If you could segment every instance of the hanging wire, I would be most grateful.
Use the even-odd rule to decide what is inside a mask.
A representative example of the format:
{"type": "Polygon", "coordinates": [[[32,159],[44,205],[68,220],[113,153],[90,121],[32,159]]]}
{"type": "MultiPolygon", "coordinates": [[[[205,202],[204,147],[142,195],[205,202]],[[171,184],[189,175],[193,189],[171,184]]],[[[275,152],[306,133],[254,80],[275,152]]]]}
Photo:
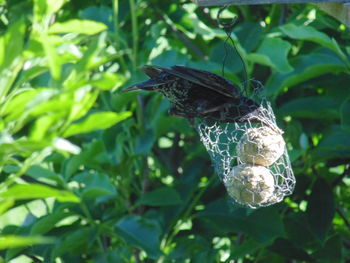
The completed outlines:
{"type": "Polygon", "coordinates": [[[217,15],[217,22],[220,27],[224,30],[227,36],[224,42],[225,55],[224,56],[222,64],[222,72],[223,78],[225,75],[225,66],[228,55],[228,43],[227,45],[228,40],[230,40],[233,46],[233,48],[240,59],[243,67],[244,75],[245,79],[244,84],[244,89],[245,93],[247,91],[248,77],[246,67],[244,61],[235,44],[231,36],[238,17],[234,17],[230,22],[225,22],[221,19],[221,15],[223,11],[227,9],[230,5],[223,5],[225,6],[221,7],[217,15]]]}

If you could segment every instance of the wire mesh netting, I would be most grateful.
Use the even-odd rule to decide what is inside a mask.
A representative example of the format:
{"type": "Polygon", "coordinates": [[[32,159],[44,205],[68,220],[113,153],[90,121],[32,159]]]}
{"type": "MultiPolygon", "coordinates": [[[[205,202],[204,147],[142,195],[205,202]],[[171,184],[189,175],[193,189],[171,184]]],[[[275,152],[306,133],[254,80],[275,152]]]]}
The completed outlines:
{"type": "Polygon", "coordinates": [[[160,92],[171,102],[170,114],[188,119],[196,127],[201,139],[211,158],[216,172],[220,177],[225,185],[230,196],[238,203],[254,208],[265,206],[281,201],[284,196],[292,193],[295,181],[284,141],[282,136],[283,131],[278,128],[270,103],[261,94],[263,87],[260,82],[250,80],[251,94],[247,92],[247,86],[243,92],[234,84],[225,78],[210,72],[182,66],[173,66],[169,68],[148,65],[143,67],[143,71],[151,78],[135,85],[124,91],[131,91],[140,89],[160,92]]]}
{"type": "MultiPolygon", "coordinates": [[[[273,111],[269,102],[257,92],[254,92],[254,100],[260,97],[259,108],[252,113],[247,115],[239,122],[224,122],[201,119],[197,119],[195,125],[201,140],[209,154],[216,172],[219,176],[224,184],[229,194],[235,202],[252,208],[256,208],[273,204],[282,201],[285,196],[292,194],[295,184],[295,180],[286,147],[282,135],[283,131],[278,128],[273,111]]],[[[236,106],[238,109],[241,105],[236,106]]]]}

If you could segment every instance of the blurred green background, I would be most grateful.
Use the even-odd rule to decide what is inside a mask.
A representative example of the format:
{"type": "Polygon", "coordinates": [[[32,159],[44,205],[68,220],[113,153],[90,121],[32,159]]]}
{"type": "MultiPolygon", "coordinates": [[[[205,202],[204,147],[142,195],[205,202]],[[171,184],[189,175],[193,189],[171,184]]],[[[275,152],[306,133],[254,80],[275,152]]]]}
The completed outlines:
{"type": "MultiPolygon", "coordinates": [[[[147,78],[138,69],[145,64],[168,66],[178,64],[194,67],[221,74],[225,34],[217,25],[218,7],[200,8],[190,1],[127,0],[0,0],[0,262],[22,263],[33,262],[77,263],[154,262],[160,263],[181,262],[279,263],[284,262],[350,262],[350,116],[350,40],[349,29],[310,4],[290,5],[232,6],[223,13],[223,18],[239,17],[232,36],[244,59],[249,79],[253,78],[264,83],[266,94],[273,105],[279,126],[283,129],[297,182],[295,192],[280,204],[255,210],[239,207],[229,199],[222,184],[213,171],[209,158],[194,129],[186,120],[168,116],[169,102],[160,95],[144,92],[120,93],[123,88],[147,78]]],[[[238,84],[244,81],[241,61],[229,48],[225,76],[238,84]]]]}

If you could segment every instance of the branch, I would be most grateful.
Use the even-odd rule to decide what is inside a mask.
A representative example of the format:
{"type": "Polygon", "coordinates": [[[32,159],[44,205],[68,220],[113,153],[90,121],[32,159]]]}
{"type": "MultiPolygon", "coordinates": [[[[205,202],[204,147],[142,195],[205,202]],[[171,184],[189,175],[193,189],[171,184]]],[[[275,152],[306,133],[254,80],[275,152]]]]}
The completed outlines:
{"type": "Polygon", "coordinates": [[[346,226],[350,229],[350,223],[348,219],[343,210],[339,207],[337,208],[336,209],[336,210],[339,215],[343,220],[346,226]]]}
{"type": "Polygon", "coordinates": [[[241,5],[262,4],[280,4],[285,3],[294,4],[299,3],[320,2],[337,2],[341,3],[348,2],[347,0],[195,0],[196,3],[200,6],[213,6],[234,5],[241,5]]]}
{"type": "MultiPolygon", "coordinates": [[[[341,3],[316,3],[317,6],[322,10],[339,21],[344,24],[349,28],[350,28],[350,2],[348,3],[343,4],[341,3]]],[[[331,1],[334,2],[339,2],[337,1],[331,1]]]]}
{"type": "Polygon", "coordinates": [[[184,33],[169,21],[170,19],[164,16],[161,12],[162,11],[157,10],[156,16],[157,16],[165,22],[165,23],[171,30],[176,36],[179,40],[183,42],[183,44],[197,56],[203,60],[208,60],[208,57],[194,44],[190,41],[184,33]]]}
{"type": "Polygon", "coordinates": [[[333,181],[331,187],[332,185],[332,188],[336,187],[339,183],[340,184],[345,177],[349,176],[350,170],[350,165],[347,165],[345,170],[342,175],[339,176],[333,181]]]}

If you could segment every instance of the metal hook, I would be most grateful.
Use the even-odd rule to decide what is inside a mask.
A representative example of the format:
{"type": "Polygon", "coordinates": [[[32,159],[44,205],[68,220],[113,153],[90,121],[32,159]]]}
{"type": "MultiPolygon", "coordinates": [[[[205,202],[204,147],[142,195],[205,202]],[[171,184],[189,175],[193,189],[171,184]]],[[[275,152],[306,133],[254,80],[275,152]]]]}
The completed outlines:
{"type": "Polygon", "coordinates": [[[227,44],[228,40],[230,40],[233,46],[233,48],[239,57],[240,58],[245,76],[244,89],[245,93],[247,91],[248,77],[246,67],[243,59],[241,55],[238,51],[236,46],[231,36],[233,29],[233,28],[236,23],[238,19],[238,17],[237,16],[232,19],[231,22],[225,22],[221,21],[221,15],[223,11],[227,9],[230,5],[225,5],[219,9],[217,16],[217,22],[219,26],[219,27],[223,28],[227,36],[224,42],[225,54],[222,64],[222,74],[224,77],[224,70],[228,53],[227,44]]]}
{"type": "Polygon", "coordinates": [[[219,9],[217,16],[217,21],[218,25],[222,28],[227,32],[232,32],[232,30],[238,18],[239,17],[235,17],[230,21],[232,22],[225,22],[221,21],[221,16],[222,12],[228,8],[229,6],[230,5],[225,5],[219,9]]]}

